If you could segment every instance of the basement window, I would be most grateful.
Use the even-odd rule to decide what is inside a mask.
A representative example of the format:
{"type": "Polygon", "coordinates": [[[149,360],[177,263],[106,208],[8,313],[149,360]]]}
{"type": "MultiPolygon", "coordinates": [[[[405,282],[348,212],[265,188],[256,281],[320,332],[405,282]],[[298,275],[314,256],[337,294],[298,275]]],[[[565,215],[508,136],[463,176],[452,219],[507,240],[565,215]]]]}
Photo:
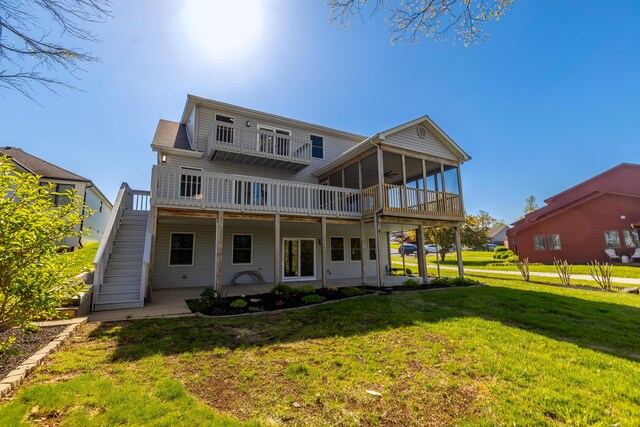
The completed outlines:
{"type": "Polygon", "coordinates": [[[638,230],[625,230],[623,231],[625,246],[628,248],[635,248],[640,246],[640,241],[639,234],[638,230]]]}
{"type": "Polygon", "coordinates": [[[613,230],[609,231],[604,232],[606,248],[621,248],[621,245],[620,236],[617,230],[613,230]]]}
{"type": "Polygon", "coordinates": [[[233,234],[232,260],[232,264],[252,264],[252,235],[247,235],[233,234]]]}
{"type": "Polygon", "coordinates": [[[361,242],[360,238],[350,238],[350,260],[353,261],[359,261],[362,259],[361,242]]]}
{"type": "Polygon", "coordinates": [[[561,245],[560,238],[559,234],[549,234],[548,236],[547,234],[549,245],[549,249],[552,250],[561,250],[561,245]]]}
{"type": "Polygon", "coordinates": [[[171,233],[170,239],[171,239],[170,255],[169,266],[193,266],[194,242],[194,233],[171,233]]]}
{"type": "Polygon", "coordinates": [[[344,238],[340,237],[331,237],[330,241],[331,243],[331,262],[341,262],[345,260],[344,238]]]}
{"type": "Polygon", "coordinates": [[[545,236],[543,235],[534,235],[533,240],[534,238],[534,244],[535,250],[539,250],[538,251],[547,249],[546,244],[545,236]]]}

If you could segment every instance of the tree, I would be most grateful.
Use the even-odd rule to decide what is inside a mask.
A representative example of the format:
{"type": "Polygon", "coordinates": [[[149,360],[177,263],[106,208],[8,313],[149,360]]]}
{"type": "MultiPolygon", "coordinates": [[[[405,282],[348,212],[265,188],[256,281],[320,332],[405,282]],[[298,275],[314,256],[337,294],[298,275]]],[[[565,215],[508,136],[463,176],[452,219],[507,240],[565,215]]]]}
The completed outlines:
{"type": "Polygon", "coordinates": [[[392,42],[403,41],[414,43],[419,42],[421,37],[431,38],[437,41],[447,39],[453,32],[453,42],[462,41],[464,45],[477,44],[487,38],[488,34],[482,29],[487,22],[499,20],[509,9],[515,0],[380,0],[372,1],[373,7],[368,0],[329,0],[331,22],[336,24],[340,27],[348,27],[350,19],[356,15],[362,15],[363,10],[372,7],[371,15],[381,11],[386,11],[385,20],[388,24],[392,42]]]}
{"type": "Polygon", "coordinates": [[[439,248],[440,259],[443,261],[445,260],[446,254],[449,248],[455,245],[455,235],[454,231],[452,227],[436,227],[425,230],[425,235],[426,233],[425,239],[429,241],[433,241],[437,246],[435,247],[439,248]]]}
{"type": "Polygon", "coordinates": [[[64,274],[64,267],[58,256],[59,244],[65,237],[81,235],[76,227],[91,214],[75,191],[60,193],[53,192],[53,185],[40,185],[39,177],[32,174],[17,172],[7,157],[0,157],[0,330],[19,325],[24,325],[36,318],[52,318],[55,314],[55,308],[59,306],[67,299],[78,294],[82,288],[81,284],[64,274]],[[66,203],[59,206],[54,204],[52,195],[65,196],[66,203]]]}
{"type": "Polygon", "coordinates": [[[475,248],[480,247],[488,241],[488,230],[495,220],[485,211],[480,211],[480,215],[466,215],[464,224],[460,227],[461,239],[462,244],[475,248]]]}
{"type": "Polygon", "coordinates": [[[83,23],[99,22],[110,15],[110,0],[0,0],[0,88],[17,90],[32,100],[37,86],[41,86],[53,91],[55,86],[74,87],[67,82],[55,76],[58,71],[63,71],[76,79],[82,63],[97,61],[95,57],[70,45],[75,40],[94,42],[98,41],[94,35],[82,27],[83,23]],[[57,41],[51,33],[58,34],[57,41]],[[48,24],[46,29],[43,20],[48,24]]]}
{"type": "Polygon", "coordinates": [[[538,209],[539,208],[536,202],[536,200],[535,196],[531,195],[525,199],[525,206],[523,210],[523,211],[525,215],[530,213],[538,209]]]}

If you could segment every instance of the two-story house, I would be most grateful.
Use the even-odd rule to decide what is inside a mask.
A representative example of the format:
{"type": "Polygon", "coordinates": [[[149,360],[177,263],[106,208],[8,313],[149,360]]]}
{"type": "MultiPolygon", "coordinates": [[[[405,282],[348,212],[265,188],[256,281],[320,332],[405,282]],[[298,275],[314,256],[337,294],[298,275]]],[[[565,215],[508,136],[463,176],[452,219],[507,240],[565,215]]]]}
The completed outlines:
{"type": "Polygon", "coordinates": [[[459,166],[470,157],[428,117],[424,116],[369,137],[189,95],[180,122],[160,121],[151,145],[158,158],[153,168],[150,194],[123,186],[115,207],[111,236],[105,240],[96,258],[96,278],[95,309],[139,307],[154,289],[214,287],[221,290],[233,284],[244,272],[263,279],[267,283],[302,281],[319,286],[348,283],[383,286],[390,283],[391,261],[389,233],[398,230],[418,229],[419,273],[426,280],[423,234],[425,227],[444,226],[458,227],[464,215],[459,166]]]}
{"type": "MultiPolygon", "coordinates": [[[[101,241],[112,209],[112,204],[92,181],[35,156],[17,147],[0,147],[0,156],[5,156],[13,163],[16,170],[20,172],[34,174],[40,176],[40,184],[52,184],[54,191],[61,193],[67,191],[75,190],[84,202],[85,206],[93,212],[83,223],[78,225],[78,230],[83,229],[87,233],[81,237],[67,237],[60,244],[74,249],[84,243],[101,241]]],[[[67,196],[54,196],[54,203],[60,205],[68,202],[67,196]]]]}

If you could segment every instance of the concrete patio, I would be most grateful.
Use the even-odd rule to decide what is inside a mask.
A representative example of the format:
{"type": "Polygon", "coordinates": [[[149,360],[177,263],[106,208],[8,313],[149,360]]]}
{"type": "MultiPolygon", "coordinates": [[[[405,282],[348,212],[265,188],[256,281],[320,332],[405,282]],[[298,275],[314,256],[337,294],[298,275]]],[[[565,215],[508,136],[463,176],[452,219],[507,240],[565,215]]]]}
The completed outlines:
{"type": "MultiPolygon", "coordinates": [[[[162,318],[188,317],[195,316],[187,306],[186,300],[198,298],[207,287],[192,287],[194,288],[160,289],[154,290],[151,301],[145,303],[143,308],[103,311],[90,313],[88,320],[92,322],[132,320],[133,319],[162,318]]],[[[269,292],[274,286],[271,282],[259,285],[248,284],[224,286],[223,291],[224,295],[230,297],[259,294],[269,292]]],[[[360,277],[351,279],[329,279],[327,287],[334,287],[338,288],[360,286],[361,282],[360,277]]],[[[407,276],[385,276],[385,287],[400,286],[406,280],[413,277],[407,276]]],[[[294,287],[306,285],[311,285],[318,289],[322,287],[322,280],[313,281],[287,282],[286,284],[294,287]]],[[[375,285],[376,277],[369,277],[366,284],[375,285]]],[[[416,275],[412,278],[419,279],[416,275]]]]}

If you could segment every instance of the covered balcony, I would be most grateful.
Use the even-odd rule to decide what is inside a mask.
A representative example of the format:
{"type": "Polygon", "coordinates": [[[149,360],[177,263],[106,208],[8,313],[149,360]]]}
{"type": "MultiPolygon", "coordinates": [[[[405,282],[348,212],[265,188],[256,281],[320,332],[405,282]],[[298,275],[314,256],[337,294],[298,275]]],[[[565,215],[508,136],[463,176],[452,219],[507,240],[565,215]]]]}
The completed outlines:
{"type": "Polygon", "coordinates": [[[207,154],[210,159],[243,164],[259,167],[270,167],[282,170],[298,171],[311,164],[311,141],[306,139],[291,136],[289,132],[273,128],[264,127],[256,129],[225,122],[216,121],[209,132],[207,154]]]}
{"type": "Polygon", "coordinates": [[[331,216],[350,218],[358,218],[362,217],[361,200],[361,192],[356,189],[343,188],[324,185],[302,183],[256,177],[222,174],[154,165],[152,175],[152,196],[157,207],[166,207],[209,210],[223,210],[233,212],[278,213],[300,215],[331,216]]]}

